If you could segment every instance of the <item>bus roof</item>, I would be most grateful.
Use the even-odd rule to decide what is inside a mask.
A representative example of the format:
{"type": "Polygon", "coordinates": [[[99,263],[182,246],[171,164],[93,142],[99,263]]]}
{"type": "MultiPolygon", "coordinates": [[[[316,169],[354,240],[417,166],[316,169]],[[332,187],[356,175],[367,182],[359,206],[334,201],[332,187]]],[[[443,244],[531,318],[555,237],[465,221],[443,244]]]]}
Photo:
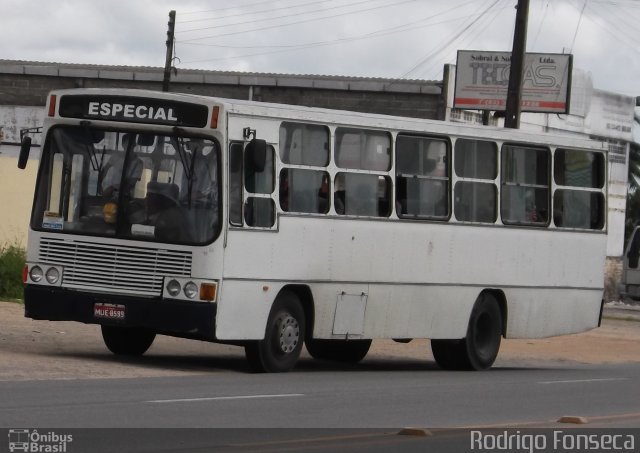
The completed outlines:
{"type": "Polygon", "coordinates": [[[331,125],[341,125],[371,128],[391,129],[400,132],[409,132],[448,135],[481,139],[533,143],[546,145],[596,149],[602,151],[608,151],[607,143],[578,136],[511,129],[501,127],[449,122],[439,120],[394,116],[376,113],[370,113],[256,101],[223,98],[194,94],[135,89],[93,88],[80,88],[76,89],[54,90],[50,94],[61,96],[75,94],[93,95],[100,96],[139,97],[171,100],[195,103],[208,106],[221,105],[227,113],[242,115],[262,116],[284,120],[313,122],[331,125]]]}

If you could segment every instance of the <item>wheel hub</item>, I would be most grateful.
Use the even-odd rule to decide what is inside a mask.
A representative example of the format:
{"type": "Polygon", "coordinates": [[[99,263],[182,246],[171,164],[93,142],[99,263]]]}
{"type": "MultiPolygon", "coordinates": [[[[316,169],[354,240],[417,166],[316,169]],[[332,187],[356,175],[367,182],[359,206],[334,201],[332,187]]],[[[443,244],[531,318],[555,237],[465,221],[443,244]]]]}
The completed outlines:
{"type": "Polygon", "coordinates": [[[291,353],[296,347],[300,339],[300,331],[298,322],[295,318],[288,314],[284,314],[279,320],[279,341],[281,350],[285,353],[291,353]]]}

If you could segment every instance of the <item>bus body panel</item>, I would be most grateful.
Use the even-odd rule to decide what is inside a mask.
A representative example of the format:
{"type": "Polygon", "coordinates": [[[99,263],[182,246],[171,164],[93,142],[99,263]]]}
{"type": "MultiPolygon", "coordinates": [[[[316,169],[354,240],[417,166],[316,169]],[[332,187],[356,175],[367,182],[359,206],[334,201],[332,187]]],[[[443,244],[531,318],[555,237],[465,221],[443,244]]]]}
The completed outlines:
{"type": "Polygon", "coordinates": [[[231,329],[245,339],[261,335],[270,304],[276,294],[261,293],[261,286],[280,287],[288,283],[305,285],[310,288],[315,306],[314,338],[344,338],[345,334],[334,334],[339,294],[366,295],[363,332],[351,333],[351,337],[378,338],[460,338],[465,336],[468,316],[478,295],[485,289],[499,290],[505,295],[507,306],[507,337],[544,337],[587,330],[597,326],[603,287],[604,246],[607,235],[590,232],[565,232],[526,228],[527,240],[523,241],[521,228],[449,224],[433,222],[417,222],[280,215],[277,231],[229,230],[225,262],[225,292],[219,309],[218,334],[223,339],[231,329]],[[248,312],[262,320],[226,327],[227,304],[233,304],[233,314],[248,312]],[[244,280],[242,291],[230,290],[230,280],[244,280]],[[494,241],[496,228],[500,228],[501,242],[494,241]],[[394,222],[391,234],[387,222],[394,222]],[[591,263],[587,268],[579,265],[586,262],[591,263]]]}
{"type": "Polygon", "coordinates": [[[586,331],[598,327],[599,322],[603,291],[599,289],[537,289],[505,288],[504,292],[508,306],[508,318],[506,338],[543,338],[586,331]],[[537,322],[532,322],[533,318],[537,322]]]}

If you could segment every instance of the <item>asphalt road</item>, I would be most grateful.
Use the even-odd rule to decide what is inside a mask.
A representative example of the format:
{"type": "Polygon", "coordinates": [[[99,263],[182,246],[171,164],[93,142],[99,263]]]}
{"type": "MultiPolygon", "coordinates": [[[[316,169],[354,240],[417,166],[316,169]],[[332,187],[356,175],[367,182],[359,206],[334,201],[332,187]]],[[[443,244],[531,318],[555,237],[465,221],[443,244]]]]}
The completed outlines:
{"type": "MultiPolygon", "coordinates": [[[[4,333],[6,361],[26,359],[34,378],[19,373],[0,381],[0,453],[8,450],[11,429],[25,429],[74,435],[74,440],[64,452],[116,452],[184,451],[191,453],[218,451],[266,452],[271,451],[439,451],[469,451],[469,429],[496,430],[508,429],[528,432],[529,428],[576,431],[572,428],[635,428],[636,447],[640,441],[640,363],[596,364],[518,358],[513,354],[486,372],[447,372],[438,369],[432,360],[374,354],[357,366],[338,365],[303,357],[294,372],[283,374],[249,374],[242,353],[236,350],[203,357],[198,354],[179,355],[165,343],[158,353],[139,359],[125,359],[107,354],[99,342],[91,342],[89,336],[76,348],[66,341],[53,348],[49,343],[59,337],[41,327],[33,331],[32,346],[16,340],[13,330],[4,333]],[[114,375],[107,379],[83,378],[98,365],[119,370],[132,368],[153,371],[157,368],[173,370],[174,375],[127,377],[114,375]],[[562,416],[582,417],[585,425],[558,423],[562,416]],[[57,362],[65,373],[37,373],[39,360],[44,370],[55,371],[57,362]],[[418,428],[407,431],[414,436],[398,435],[405,428],[418,428]]],[[[26,327],[20,324],[17,332],[24,332],[26,327]]],[[[4,362],[5,372],[12,365],[4,362]]],[[[619,315],[629,319],[628,311],[619,315]]]]}
{"type": "Polygon", "coordinates": [[[495,368],[485,372],[444,372],[428,364],[422,369],[404,369],[402,364],[394,363],[394,370],[375,363],[366,367],[337,370],[330,367],[306,369],[284,374],[248,374],[243,372],[223,371],[194,376],[100,380],[10,381],[0,382],[0,426],[114,428],[122,427],[279,428],[386,428],[419,427],[434,428],[497,425],[545,424],[566,415],[617,419],[621,423],[640,424],[640,365],[550,367],[546,368],[495,368]]]}

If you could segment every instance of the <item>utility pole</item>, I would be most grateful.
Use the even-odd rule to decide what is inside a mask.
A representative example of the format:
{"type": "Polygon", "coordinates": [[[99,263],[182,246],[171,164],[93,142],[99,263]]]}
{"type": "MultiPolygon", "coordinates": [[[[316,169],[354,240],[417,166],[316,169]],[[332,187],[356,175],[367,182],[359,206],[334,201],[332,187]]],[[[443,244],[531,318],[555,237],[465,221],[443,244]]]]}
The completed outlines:
{"type": "Polygon", "coordinates": [[[174,34],[175,26],[175,21],[176,11],[172,9],[169,14],[169,18],[167,36],[166,47],[167,47],[163,82],[162,91],[166,92],[169,91],[170,76],[173,57],[174,34]]]}
{"type": "Polygon", "coordinates": [[[513,45],[511,56],[511,64],[507,96],[504,128],[519,128],[520,124],[521,102],[521,97],[524,59],[526,50],[526,42],[529,2],[529,0],[518,0],[513,45]]]}

